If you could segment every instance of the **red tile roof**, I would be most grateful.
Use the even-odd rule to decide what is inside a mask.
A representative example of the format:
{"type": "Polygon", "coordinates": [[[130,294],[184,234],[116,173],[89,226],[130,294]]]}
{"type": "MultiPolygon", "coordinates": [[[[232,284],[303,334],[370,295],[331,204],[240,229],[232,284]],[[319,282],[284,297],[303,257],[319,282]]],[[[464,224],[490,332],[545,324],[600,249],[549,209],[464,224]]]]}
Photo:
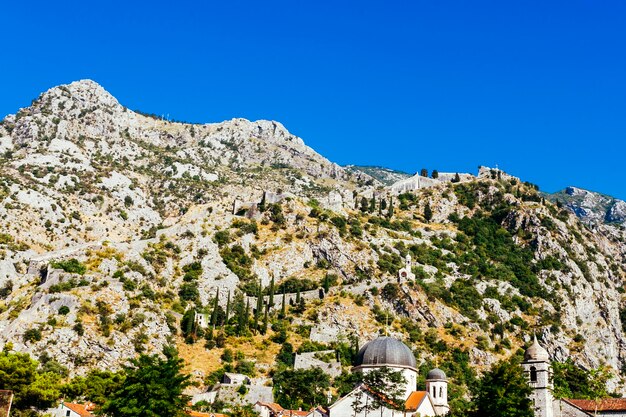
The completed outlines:
{"type": "Polygon", "coordinates": [[[302,417],[306,416],[310,413],[308,411],[296,410],[283,410],[281,415],[287,417],[291,417],[293,416],[302,417]]]}
{"type": "Polygon", "coordinates": [[[64,402],[63,405],[78,414],[82,417],[93,417],[93,413],[92,415],[88,410],[89,408],[92,409],[90,404],[85,405],[64,402]]]}
{"type": "Polygon", "coordinates": [[[566,401],[570,403],[584,411],[588,411],[592,412],[599,411],[626,411],[626,398],[608,398],[604,399],[595,400],[573,399],[566,399],[566,401]]]}
{"type": "Polygon", "coordinates": [[[258,400],[257,404],[264,406],[268,408],[272,411],[276,413],[277,413],[284,410],[283,407],[276,403],[267,403],[259,401],[258,400]]]}
{"type": "Polygon", "coordinates": [[[216,413],[207,413],[190,410],[187,410],[186,413],[187,414],[192,417],[228,417],[224,414],[216,413]]]}
{"type": "Polygon", "coordinates": [[[409,396],[405,403],[405,409],[408,411],[413,411],[418,409],[421,404],[428,394],[426,391],[413,391],[409,396]]]}

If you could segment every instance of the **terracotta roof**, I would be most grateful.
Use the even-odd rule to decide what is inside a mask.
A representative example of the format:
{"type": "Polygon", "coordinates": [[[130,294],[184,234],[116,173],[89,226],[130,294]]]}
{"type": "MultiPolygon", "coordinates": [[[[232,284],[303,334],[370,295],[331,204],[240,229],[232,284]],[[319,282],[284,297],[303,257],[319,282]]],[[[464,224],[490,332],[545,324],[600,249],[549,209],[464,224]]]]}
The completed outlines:
{"type": "Polygon", "coordinates": [[[8,417],[9,415],[13,397],[13,392],[9,390],[0,390],[0,417],[8,417]]]}
{"type": "Polygon", "coordinates": [[[421,404],[428,394],[426,391],[413,391],[409,396],[405,403],[405,409],[409,411],[413,411],[418,409],[421,404]]]}
{"type": "Polygon", "coordinates": [[[584,411],[589,411],[593,412],[598,411],[626,411],[626,398],[608,398],[604,399],[595,400],[573,399],[564,400],[570,403],[584,411]]]}
{"type": "Polygon", "coordinates": [[[283,410],[281,415],[284,416],[289,417],[294,416],[303,417],[308,415],[309,413],[308,411],[296,410],[283,410]]]}
{"type": "Polygon", "coordinates": [[[90,404],[88,404],[85,406],[80,404],[70,403],[64,402],[63,405],[67,408],[73,411],[78,414],[82,417],[93,417],[93,413],[92,415],[88,410],[88,406],[89,408],[90,404]]]}
{"type": "Polygon", "coordinates": [[[216,413],[207,413],[190,410],[187,410],[186,413],[187,414],[192,417],[228,417],[224,414],[216,413]]]}
{"type": "Polygon", "coordinates": [[[276,413],[284,410],[283,407],[276,403],[267,402],[269,403],[267,403],[259,401],[258,400],[257,404],[264,406],[268,408],[272,411],[276,413]]]}

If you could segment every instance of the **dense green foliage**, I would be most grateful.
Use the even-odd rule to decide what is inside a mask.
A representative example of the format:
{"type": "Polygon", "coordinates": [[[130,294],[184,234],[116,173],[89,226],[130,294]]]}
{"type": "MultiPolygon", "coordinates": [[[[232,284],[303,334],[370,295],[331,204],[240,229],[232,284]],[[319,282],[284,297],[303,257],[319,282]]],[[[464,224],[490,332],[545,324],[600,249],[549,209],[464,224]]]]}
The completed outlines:
{"type": "Polygon", "coordinates": [[[460,257],[459,265],[462,272],[478,278],[502,280],[508,281],[514,286],[519,289],[522,294],[531,297],[545,295],[536,275],[531,268],[534,257],[532,250],[515,244],[510,233],[496,222],[494,218],[482,216],[478,214],[471,218],[465,217],[457,221],[459,230],[470,239],[465,239],[462,234],[457,238],[459,244],[467,249],[460,257]]]}
{"type": "Polygon", "coordinates": [[[493,366],[483,377],[477,385],[473,397],[475,407],[471,415],[477,417],[533,417],[534,413],[531,407],[531,401],[529,398],[531,390],[521,366],[516,361],[501,361],[493,366]]]}
{"type": "Polygon", "coordinates": [[[327,391],[330,386],[330,380],[328,375],[318,368],[311,368],[309,369],[284,369],[277,372],[273,375],[275,401],[287,408],[294,409],[300,408],[307,410],[317,405],[326,403],[326,399],[327,391]]]}
{"type": "Polygon", "coordinates": [[[61,269],[66,272],[70,273],[74,273],[82,275],[86,272],[86,266],[74,258],[68,260],[62,261],[51,262],[50,267],[58,269],[61,269]]]}
{"type": "Polygon", "coordinates": [[[53,371],[46,370],[45,368],[39,369],[38,362],[30,358],[29,354],[12,352],[9,343],[0,354],[0,389],[7,390],[12,390],[14,394],[13,406],[15,410],[12,414],[16,416],[27,415],[22,413],[31,408],[44,409],[53,405],[56,400],[61,396],[58,387],[62,376],[53,371]]]}
{"type": "Polygon", "coordinates": [[[612,376],[607,370],[601,367],[587,371],[575,365],[570,358],[565,362],[552,362],[553,373],[554,393],[555,398],[569,398],[592,399],[605,398],[609,396],[606,387],[606,383],[612,376]]]}
{"type": "Polygon", "coordinates": [[[132,359],[129,365],[124,368],[124,380],[120,387],[110,397],[102,408],[102,413],[118,417],[166,417],[185,416],[184,409],[188,400],[182,393],[184,388],[189,384],[187,375],[181,373],[183,362],[172,348],[164,348],[165,359],[158,355],[141,355],[136,359],[132,359]]]}

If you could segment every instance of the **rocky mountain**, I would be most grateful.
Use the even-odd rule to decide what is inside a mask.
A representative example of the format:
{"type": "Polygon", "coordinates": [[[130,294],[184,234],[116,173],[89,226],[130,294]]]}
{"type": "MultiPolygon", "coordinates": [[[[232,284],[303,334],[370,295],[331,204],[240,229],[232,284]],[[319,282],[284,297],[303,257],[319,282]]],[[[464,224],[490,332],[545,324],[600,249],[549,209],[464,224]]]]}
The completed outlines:
{"type": "Polygon", "coordinates": [[[405,172],[391,169],[383,167],[373,166],[367,166],[349,165],[345,167],[348,171],[357,172],[363,172],[379,181],[383,184],[388,186],[392,184],[401,180],[409,178],[412,175],[405,172]]]}
{"type": "Polygon", "coordinates": [[[515,355],[535,331],[556,361],[570,358],[585,368],[608,366],[614,374],[610,388],[624,393],[621,376],[626,360],[623,318],[625,236],[623,230],[600,223],[592,230],[568,211],[546,200],[535,188],[496,170],[483,169],[478,177],[432,181],[418,189],[384,187],[391,180],[372,171],[339,167],[315,152],[277,122],[238,119],[214,124],[175,124],[129,111],[95,82],[81,81],[47,90],[28,107],[2,120],[0,131],[0,348],[10,342],[14,349],[57,362],[74,374],[83,374],[93,367],[115,369],[138,352],[154,352],[174,340],[200,388],[210,373],[221,366],[225,346],[237,349],[255,365],[257,374],[268,375],[285,339],[297,349],[337,347],[340,341],[367,340],[385,331],[408,342],[425,369],[437,362],[454,381],[456,397],[464,395],[473,375],[501,358],[515,355]],[[207,336],[205,343],[185,333],[188,313],[196,310],[216,318],[221,343],[207,336]],[[257,295],[276,291],[272,300],[257,295]],[[281,310],[282,293],[286,302],[285,314],[281,310]]]}
{"type": "Polygon", "coordinates": [[[620,225],[626,223],[626,202],[607,195],[570,186],[559,192],[547,195],[549,199],[556,203],[562,204],[578,216],[583,222],[596,224],[604,223],[620,225]]]}

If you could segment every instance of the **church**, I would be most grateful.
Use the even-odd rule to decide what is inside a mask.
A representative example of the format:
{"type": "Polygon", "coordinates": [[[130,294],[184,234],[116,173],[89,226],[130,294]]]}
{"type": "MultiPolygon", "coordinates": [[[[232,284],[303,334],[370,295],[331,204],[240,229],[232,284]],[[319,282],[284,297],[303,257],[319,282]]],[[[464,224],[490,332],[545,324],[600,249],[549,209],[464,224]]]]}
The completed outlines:
{"type": "MultiPolygon", "coordinates": [[[[385,368],[401,373],[404,380],[398,388],[404,400],[404,404],[392,404],[381,392],[362,384],[328,408],[328,417],[350,416],[355,417],[377,416],[384,417],[409,417],[440,416],[449,413],[447,397],[448,382],[445,373],[437,368],[429,371],[426,378],[424,390],[417,390],[417,382],[418,372],[416,359],[410,348],[397,339],[389,337],[379,337],[364,345],[359,351],[355,365],[351,371],[364,374],[385,368]]],[[[577,399],[554,399],[553,394],[552,370],[548,351],[540,345],[535,337],[532,344],[525,352],[522,366],[529,385],[532,389],[531,400],[535,417],[578,417],[601,416],[626,417],[626,398],[611,398],[595,400],[577,399]]]]}
{"type": "Polygon", "coordinates": [[[401,373],[404,378],[404,383],[399,387],[405,402],[392,408],[389,401],[383,396],[364,384],[359,385],[351,392],[329,407],[329,417],[349,416],[358,417],[376,416],[387,417],[417,417],[446,415],[449,410],[447,399],[447,381],[445,373],[441,370],[436,368],[430,371],[427,375],[424,391],[417,391],[417,379],[418,373],[416,359],[410,348],[400,341],[390,337],[379,337],[364,345],[358,353],[356,364],[352,371],[365,374],[381,368],[387,368],[401,373]]]}
{"type": "Polygon", "coordinates": [[[523,366],[529,384],[533,390],[531,395],[532,405],[535,417],[576,417],[599,416],[626,417],[626,398],[612,398],[595,400],[575,399],[555,399],[552,394],[553,389],[552,374],[550,363],[550,357],[546,349],[541,346],[535,337],[531,346],[525,352],[523,366]]]}

